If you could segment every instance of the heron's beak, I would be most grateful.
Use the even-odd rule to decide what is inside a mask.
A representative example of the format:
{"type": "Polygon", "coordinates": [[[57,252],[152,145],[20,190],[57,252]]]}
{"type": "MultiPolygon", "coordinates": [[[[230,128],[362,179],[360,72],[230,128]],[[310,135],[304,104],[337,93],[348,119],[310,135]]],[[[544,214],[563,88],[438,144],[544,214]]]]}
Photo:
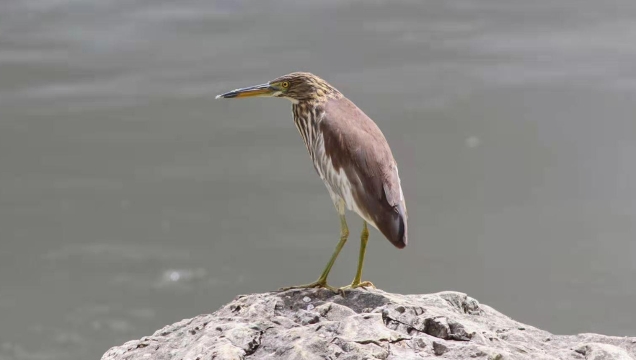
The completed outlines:
{"type": "Polygon", "coordinates": [[[247,87],[233,90],[229,92],[222,94],[216,96],[216,99],[223,98],[230,98],[253,97],[269,97],[276,93],[277,90],[268,83],[249,87],[247,87]]]}

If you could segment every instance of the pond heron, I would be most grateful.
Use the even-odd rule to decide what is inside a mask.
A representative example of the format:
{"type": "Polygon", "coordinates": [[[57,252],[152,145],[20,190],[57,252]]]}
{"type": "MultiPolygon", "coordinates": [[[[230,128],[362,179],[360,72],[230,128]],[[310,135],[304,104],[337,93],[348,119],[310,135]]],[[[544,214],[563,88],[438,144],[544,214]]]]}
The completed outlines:
{"type": "Polygon", "coordinates": [[[396,162],[381,130],[367,115],[335,88],[319,77],[307,72],[295,72],[277,78],[264,84],[237,89],[217,96],[218,98],[275,97],[289,99],[292,103],[293,120],[304,142],[318,174],[325,184],[340,218],[340,240],[330,260],[318,280],[308,284],[288,287],[280,290],[300,288],[327,288],[334,291],[364,287],[374,287],[370,281],[361,281],[365,253],[369,235],[367,223],[375,227],[397,248],[404,248],[407,243],[407,212],[396,162]],[[350,285],[337,289],[327,284],[327,277],[337,257],[348,238],[349,232],[345,217],[345,209],[355,212],[363,219],[359,257],[356,275],[350,285]]]}

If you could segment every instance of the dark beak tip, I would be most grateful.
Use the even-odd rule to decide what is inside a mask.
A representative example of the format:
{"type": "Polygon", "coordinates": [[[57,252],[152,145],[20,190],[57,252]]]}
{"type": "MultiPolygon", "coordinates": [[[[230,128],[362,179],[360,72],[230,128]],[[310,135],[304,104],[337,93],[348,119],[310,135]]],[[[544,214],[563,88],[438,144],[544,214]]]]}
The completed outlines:
{"type": "Polygon", "coordinates": [[[233,98],[237,96],[237,93],[235,92],[230,92],[226,93],[220,94],[215,97],[215,99],[229,98],[233,98]]]}

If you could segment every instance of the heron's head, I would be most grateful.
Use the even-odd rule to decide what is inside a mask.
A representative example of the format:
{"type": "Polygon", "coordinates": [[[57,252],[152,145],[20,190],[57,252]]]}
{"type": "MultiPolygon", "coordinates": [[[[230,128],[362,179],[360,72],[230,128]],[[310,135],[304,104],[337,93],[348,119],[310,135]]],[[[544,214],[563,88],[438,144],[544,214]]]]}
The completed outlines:
{"type": "Polygon", "coordinates": [[[270,97],[278,97],[290,99],[293,103],[306,102],[320,102],[325,101],[330,98],[337,98],[341,96],[340,92],[324,80],[313,74],[306,72],[294,72],[277,78],[264,84],[237,89],[217,96],[216,98],[270,97]]]}

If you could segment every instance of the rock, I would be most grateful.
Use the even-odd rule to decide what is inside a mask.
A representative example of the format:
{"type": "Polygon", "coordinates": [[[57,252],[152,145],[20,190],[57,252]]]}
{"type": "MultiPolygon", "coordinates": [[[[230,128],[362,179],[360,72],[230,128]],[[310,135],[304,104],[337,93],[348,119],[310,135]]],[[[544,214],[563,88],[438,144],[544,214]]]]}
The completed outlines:
{"type": "Polygon", "coordinates": [[[585,359],[604,360],[633,360],[633,358],[624,350],[616,346],[608,344],[592,343],[587,343],[579,346],[575,351],[581,355],[585,356],[585,359]]]}
{"type": "Polygon", "coordinates": [[[636,338],[603,336],[597,334],[557,335],[517,322],[464,294],[455,292],[420,295],[404,295],[387,293],[380,290],[348,290],[345,297],[323,289],[311,289],[240,296],[214,313],[183,320],[158,330],[152,335],[111,348],[103,355],[102,360],[170,359],[175,360],[244,360],[257,359],[306,360],[321,359],[356,360],[371,359],[404,360],[441,359],[526,360],[534,359],[547,360],[636,360],[636,338]]]}
{"type": "Polygon", "coordinates": [[[439,318],[427,318],[425,322],[425,327],[424,332],[429,335],[442,339],[448,339],[451,331],[448,323],[445,317],[439,318]]]}
{"type": "Polygon", "coordinates": [[[320,317],[318,313],[301,309],[294,315],[294,320],[298,323],[304,326],[305,325],[314,324],[320,321],[320,317]]]}
{"type": "Polygon", "coordinates": [[[448,351],[448,347],[441,343],[436,341],[434,341],[433,344],[433,350],[434,354],[438,356],[442,355],[448,351]]]}

